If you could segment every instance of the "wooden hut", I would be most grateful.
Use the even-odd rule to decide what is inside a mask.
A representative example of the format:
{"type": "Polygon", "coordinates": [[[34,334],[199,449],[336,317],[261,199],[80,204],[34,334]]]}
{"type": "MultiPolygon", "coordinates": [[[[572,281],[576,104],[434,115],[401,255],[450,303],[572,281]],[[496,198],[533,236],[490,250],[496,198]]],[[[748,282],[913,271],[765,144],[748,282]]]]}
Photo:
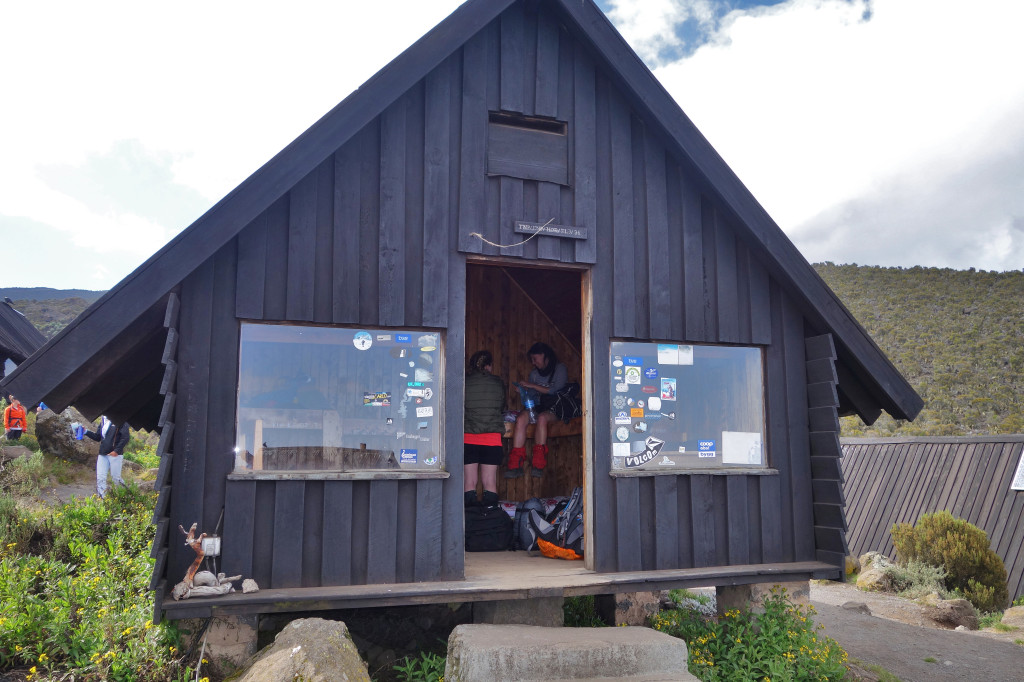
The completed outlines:
{"type": "Polygon", "coordinates": [[[44,344],[46,340],[42,333],[19,311],[15,309],[9,299],[0,303],[0,380],[5,376],[8,361],[15,366],[23,362],[36,350],[44,344]]]}
{"type": "Polygon", "coordinates": [[[154,585],[157,610],[169,617],[411,603],[515,599],[839,576],[846,548],[839,463],[838,414],[857,414],[869,424],[884,410],[901,420],[916,417],[922,401],[672,100],[591,0],[469,0],[105,295],[7,380],[24,396],[160,430],[154,585]],[[514,479],[499,493],[512,501],[585,487],[586,557],[552,578],[548,558],[501,572],[523,553],[482,557],[463,553],[462,383],[467,355],[489,347],[506,382],[526,376],[525,350],[536,340],[550,343],[582,387],[584,415],[552,433],[551,462],[544,477],[514,479]],[[175,603],[166,594],[194,558],[176,530],[191,523],[222,536],[222,569],[257,579],[263,591],[175,603]]]}
{"type": "Polygon", "coordinates": [[[915,524],[922,514],[945,511],[986,531],[992,549],[1002,558],[1008,573],[1008,588],[1011,599],[1024,594],[1024,435],[952,437],[853,438],[842,439],[844,486],[848,509],[850,551],[857,556],[869,551],[878,551],[891,557],[895,552],[890,531],[896,523],[915,524]]]}

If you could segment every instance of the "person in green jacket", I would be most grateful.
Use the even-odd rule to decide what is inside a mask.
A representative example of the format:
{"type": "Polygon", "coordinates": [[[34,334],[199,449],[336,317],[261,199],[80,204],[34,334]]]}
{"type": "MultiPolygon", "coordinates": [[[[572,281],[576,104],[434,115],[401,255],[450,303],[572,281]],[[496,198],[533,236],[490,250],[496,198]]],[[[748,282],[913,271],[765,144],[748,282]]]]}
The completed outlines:
{"type": "Polygon", "coordinates": [[[466,507],[480,503],[489,506],[497,504],[499,500],[497,492],[497,470],[503,458],[502,436],[504,429],[503,414],[506,390],[504,382],[492,373],[493,357],[489,350],[481,350],[474,353],[468,362],[465,386],[464,435],[464,500],[466,507]],[[484,491],[481,499],[478,503],[476,488],[482,479],[484,491]]]}

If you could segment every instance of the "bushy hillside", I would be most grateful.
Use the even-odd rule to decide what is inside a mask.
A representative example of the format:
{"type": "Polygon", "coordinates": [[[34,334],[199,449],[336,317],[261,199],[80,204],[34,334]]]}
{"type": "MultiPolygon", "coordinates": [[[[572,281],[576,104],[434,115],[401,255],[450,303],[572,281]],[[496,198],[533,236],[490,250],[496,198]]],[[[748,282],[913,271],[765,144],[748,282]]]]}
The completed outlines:
{"type": "Polygon", "coordinates": [[[29,321],[49,340],[55,335],[90,305],[92,301],[79,297],[74,298],[35,300],[16,300],[12,303],[16,309],[24,314],[29,321]]]}
{"type": "Polygon", "coordinates": [[[897,422],[885,414],[870,428],[854,417],[843,418],[843,436],[920,435],[992,435],[1024,432],[1024,272],[994,272],[914,267],[896,268],[834,264],[827,262],[814,267],[924,400],[924,410],[913,423],[897,422]]]}

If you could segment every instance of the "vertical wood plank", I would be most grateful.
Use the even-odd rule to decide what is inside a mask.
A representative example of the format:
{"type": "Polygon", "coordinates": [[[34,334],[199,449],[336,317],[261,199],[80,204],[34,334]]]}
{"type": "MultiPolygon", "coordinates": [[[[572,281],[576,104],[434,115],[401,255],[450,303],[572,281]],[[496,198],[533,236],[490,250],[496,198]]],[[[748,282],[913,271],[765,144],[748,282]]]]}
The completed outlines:
{"type": "Polygon", "coordinates": [[[272,586],[272,561],[274,554],[274,545],[275,481],[258,481],[256,485],[255,501],[253,517],[252,578],[261,586],[272,586]]]}
{"type": "Polygon", "coordinates": [[[425,123],[423,249],[423,266],[421,288],[422,322],[424,326],[445,327],[448,320],[448,235],[450,223],[450,193],[451,110],[452,80],[459,75],[457,60],[451,58],[430,73],[425,81],[425,123]]]}
{"type": "Polygon", "coordinates": [[[238,236],[238,279],[236,291],[235,316],[244,319],[262,319],[263,313],[264,282],[266,273],[267,223],[267,213],[264,212],[249,224],[238,236]]]}
{"type": "MultiPolygon", "coordinates": [[[[351,565],[351,584],[371,584],[379,581],[371,578],[369,565],[371,552],[370,548],[373,543],[371,539],[370,503],[372,481],[359,481],[352,484],[352,502],[350,510],[351,530],[351,539],[349,557],[351,565]]],[[[379,556],[380,552],[376,552],[374,556],[379,556]]]]}
{"type": "Polygon", "coordinates": [[[272,205],[267,212],[267,241],[264,285],[264,307],[262,320],[287,320],[286,307],[287,278],[288,270],[288,237],[289,195],[287,194],[272,205]]]}
{"type": "Polygon", "coordinates": [[[768,345],[772,342],[771,332],[771,308],[769,296],[770,285],[768,272],[752,252],[749,259],[749,291],[751,324],[751,343],[768,345]]]}
{"type": "Polygon", "coordinates": [[[367,562],[367,584],[395,583],[397,574],[396,569],[398,514],[396,502],[398,494],[398,481],[394,480],[372,481],[369,492],[369,536],[367,562]]]}
{"type": "Polygon", "coordinates": [[[316,169],[316,195],[315,220],[316,228],[314,261],[313,320],[319,323],[330,323],[333,318],[333,300],[334,278],[333,262],[334,250],[333,244],[334,234],[333,216],[334,172],[335,163],[332,155],[316,169]]]}
{"type": "Polygon", "coordinates": [[[426,479],[417,481],[415,504],[416,508],[415,521],[415,548],[413,580],[419,582],[438,580],[441,572],[442,558],[442,543],[438,541],[438,529],[443,529],[444,525],[441,516],[443,501],[442,495],[443,481],[437,480],[426,479]]]}
{"type": "Polygon", "coordinates": [[[716,306],[718,329],[718,339],[723,342],[740,342],[738,318],[739,310],[739,300],[737,288],[737,263],[736,240],[732,229],[717,210],[715,223],[716,250],[715,248],[717,282],[716,287],[717,295],[716,306]]]}
{"type": "Polygon", "coordinates": [[[290,192],[289,215],[286,306],[287,319],[295,321],[313,321],[316,234],[317,194],[318,183],[317,172],[314,170],[301,180],[290,192]]]}
{"type": "Polygon", "coordinates": [[[324,532],[324,489],[325,481],[306,481],[304,487],[304,509],[302,525],[301,582],[302,587],[315,587],[322,585],[322,577],[321,573],[323,560],[324,532]]]}
{"type": "MultiPolygon", "coordinates": [[[[766,369],[766,427],[768,434],[770,464],[779,471],[778,510],[778,536],[781,561],[795,561],[793,553],[792,497],[793,493],[791,479],[792,456],[790,448],[790,436],[788,428],[787,379],[783,338],[783,309],[781,288],[772,283],[770,290],[772,317],[772,343],[765,351],[766,369]]],[[[767,536],[764,543],[768,546],[767,536]]]]}
{"type": "Polygon", "coordinates": [[[634,264],[634,280],[631,284],[634,297],[635,318],[633,335],[642,338],[650,338],[650,291],[648,279],[649,268],[648,255],[647,208],[646,169],[645,126],[643,120],[632,111],[630,116],[631,128],[632,180],[631,192],[633,205],[633,222],[630,228],[635,245],[633,250],[634,264]]]}
{"type": "MultiPolygon", "coordinates": [[[[556,184],[541,182],[537,184],[538,203],[537,212],[537,221],[543,224],[550,220],[555,224],[559,224],[560,220],[561,198],[561,188],[556,184]]],[[[561,248],[560,239],[555,237],[538,237],[534,238],[537,242],[537,257],[542,259],[555,260],[561,260],[561,248]]]]}
{"type": "Polygon", "coordinates": [[[361,178],[359,152],[363,148],[359,140],[366,133],[358,133],[334,155],[335,167],[334,206],[333,265],[332,318],[335,323],[356,323],[359,318],[360,267],[359,263],[361,226],[360,215],[361,178]]]}
{"type": "Polygon", "coordinates": [[[670,287],[672,264],[669,259],[669,222],[664,150],[659,141],[648,131],[644,134],[645,156],[647,219],[647,247],[649,306],[649,317],[650,339],[670,339],[672,328],[671,321],[672,313],[670,287]]]}
{"type": "Polygon", "coordinates": [[[703,283],[704,279],[703,260],[703,238],[701,197],[695,186],[684,177],[681,190],[683,229],[683,251],[685,335],[686,340],[695,341],[709,340],[703,312],[703,283]]]}
{"type": "Polygon", "coordinates": [[[720,341],[718,321],[718,267],[717,250],[718,246],[716,216],[715,207],[709,198],[702,196],[701,207],[701,215],[704,279],[702,283],[702,307],[706,337],[710,341],[720,341]]]}
{"type": "Polygon", "coordinates": [[[559,50],[560,32],[559,25],[546,9],[542,9],[537,16],[535,96],[534,112],[537,116],[554,117],[558,114],[559,66],[559,50]]]}
{"type": "Polygon", "coordinates": [[[813,532],[813,506],[811,496],[811,480],[806,385],[804,331],[803,318],[788,299],[783,299],[783,320],[785,339],[784,349],[785,355],[788,422],[788,442],[791,455],[790,466],[793,500],[794,546],[797,561],[813,560],[815,556],[815,544],[813,532]]]}
{"type": "Polygon", "coordinates": [[[417,548],[416,535],[417,524],[415,520],[419,512],[417,505],[417,480],[402,480],[397,482],[397,498],[393,503],[397,511],[395,570],[395,581],[401,583],[413,582],[415,578],[416,552],[417,548]]]}
{"type": "Polygon", "coordinates": [[[691,475],[690,479],[691,495],[691,527],[693,531],[693,567],[705,567],[715,565],[715,547],[714,502],[712,490],[712,475],[691,475]]]}
{"type": "Polygon", "coordinates": [[[223,570],[229,575],[253,576],[254,537],[254,515],[256,499],[256,481],[228,481],[226,487],[223,559],[223,570]]]}
{"type": "Polygon", "coordinates": [[[461,138],[458,233],[459,237],[459,250],[474,253],[482,253],[484,244],[470,233],[485,233],[484,218],[486,211],[485,173],[486,155],[487,111],[486,99],[487,83],[485,66],[486,52],[486,31],[481,31],[463,46],[463,62],[461,127],[461,138]]]}
{"type": "Polygon", "coordinates": [[[612,265],[614,269],[612,299],[613,335],[619,337],[631,337],[635,336],[636,316],[636,289],[634,241],[634,208],[632,194],[632,170],[633,166],[630,112],[624,100],[613,90],[610,94],[609,111],[611,142],[612,200],[612,239],[614,252],[612,265]]]}
{"type": "Polygon", "coordinates": [[[655,558],[653,568],[658,570],[675,568],[679,567],[678,563],[678,538],[677,527],[679,520],[677,505],[678,493],[677,485],[679,477],[673,476],[655,476],[654,481],[654,498],[656,502],[654,506],[655,538],[655,558]]]}
{"type": "MultiPolygon", "coordinates": [[[[523,241],[524,237],[514,232],[514,222],[523,219],[523,181],[519,179],[501,176],[499,180],[500,190],[500,201],[498,221],[499,227],[499,244],[508,245],[523,241]]],[[[522,256],[525,249],[522,244],[503,249],[502,254],[506,256],[522,256]]]]}
{"type": "Polygon", "coordinates": [[[639,479],[630,477],[615,479],[616,542],[618,571],[632,571],[641,570],[641,552],[640,535],[637,520],[639,516],[639,479]]]}
{"type": "Polygon", "coordinates": [[[750,545],[749,536],[750,532],[748,510],[748,493],[746,476],[726,476],[726,485],[727,497],[726,501],[728,525],[728,561],[730,565],[750,564],[749,549],[750,545]]]}
{"type": "Polygon", "coordinates": [[[380,324],[380,291],[386,285],[379,280],[381,265],[380,251],[381,209],[381,136],[380,119],[379,117],[361,133],[359,156],[360,162],[360,174],[359,255],[358,320],[362,325],[373,326],[380,324]]]}
{"type": "Polygon", "coordinates": [[[321,585],[352,585],[350,555],[352,551],[352,483],[348,481],[325,481],[324,485],[322,518],[323,547],[321,566],[321,585]]]}
{"type": "Polygon", "coordinates": [[[675,500],[669,499],[669,505],[675,504],[677,517],[676,543],[678,548],[678,567],[683,568],[694,568],[693,541],[693,524],[690,477],[676,477],[677,496],[675,500]]]}
{"type": "Polygon", "coordinates": [[[405,323],[405,302],[406,172],[406,124],[407,94],[387,108],[381,116],[380,195],[380,217],[378,281],[386,284],[379,289],[379,324],[387,326],[397,326],[405,323]]]}
{"type": "MultiPolygon", "coordinates": [[[[588,229],[588,239],[576,241],[575,256],[578,263],[595,263],[597,251],[597,241],[599,237],[597,215],[597,189],[595,169],[598,163],[596,75],[593,63],[581,44],[573,43],[574,53],[570,54],[568,49],[563,50],[566,59],[573,58],[572,80],[574,89],[573,109],[575,126],[572,132],[573,154],[573,166],[572,170],[575,224],[588,229]]],[[[603,138],[602,147],[607,150],[607,139],[603,138]]]]}
{"type": "Polygon", "coordinates": [[[270,586],[275,589],[301,586],[302,576],[302,541],[304,533],[303,522],[305,510],[304,495],[305,481],[275,481],[274,529],[273,536],[275,538],[271,566],[272,577],[270,586]]]}
{"type": "Polygon", "coordinates": [[[524,67],[523,18],[521,5],[513,5],[500,16],[500,106],[503,111],[524,113],[524,67]]]}

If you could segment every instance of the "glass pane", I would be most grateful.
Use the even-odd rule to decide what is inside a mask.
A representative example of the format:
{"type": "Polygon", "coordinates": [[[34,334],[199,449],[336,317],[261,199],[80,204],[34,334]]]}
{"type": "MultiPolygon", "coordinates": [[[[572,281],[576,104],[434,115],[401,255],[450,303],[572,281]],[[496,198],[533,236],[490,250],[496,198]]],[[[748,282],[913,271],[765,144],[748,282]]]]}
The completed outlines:
{"type": "Polygon", "coordinates": [[[677,468],[708,468],[765,466],[762,352],[759,348],[626,342],[614,341],[610,350],[612,470],[655,470],[677,468]]]}
{"type": "Polygon", "coordinates": [[[441,349],[439,332],[387,329],[350,329],[276,325],[242,324],[241,335],[235,470],[328,471],[379,470],[440,470],[440,405],[441,349]]]}

